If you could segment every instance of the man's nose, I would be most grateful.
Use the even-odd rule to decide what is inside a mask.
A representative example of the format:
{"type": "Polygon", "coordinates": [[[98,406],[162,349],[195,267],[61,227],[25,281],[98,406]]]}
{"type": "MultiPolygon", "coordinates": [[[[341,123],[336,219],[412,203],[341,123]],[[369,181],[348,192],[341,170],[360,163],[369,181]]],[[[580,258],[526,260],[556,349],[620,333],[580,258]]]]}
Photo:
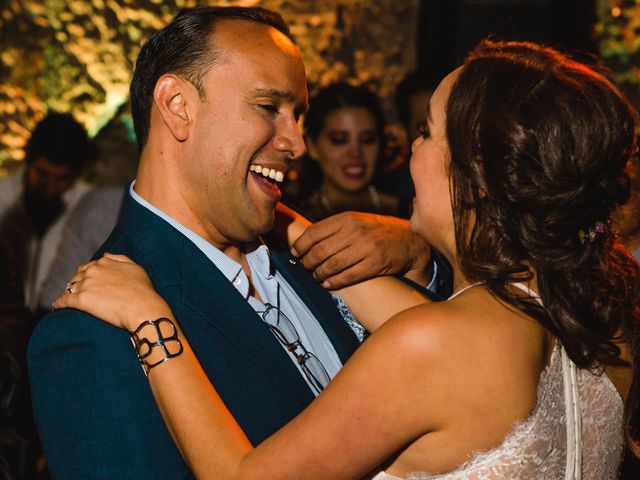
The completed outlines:
{"type": "Polygon", "coordinates": [[[288,120],[276,134],[274,141],[274,145],[277,150],[287,152],[289,157],[292,159],[300,158],[306,151],[306,146],[299,123],[294,118],[288,120]]]}

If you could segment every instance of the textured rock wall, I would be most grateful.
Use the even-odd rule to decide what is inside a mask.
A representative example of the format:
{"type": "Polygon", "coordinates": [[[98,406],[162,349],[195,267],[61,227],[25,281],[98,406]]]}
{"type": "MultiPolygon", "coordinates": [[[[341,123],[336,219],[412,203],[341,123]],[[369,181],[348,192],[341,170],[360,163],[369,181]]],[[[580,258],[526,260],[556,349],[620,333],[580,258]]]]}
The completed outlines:
{"type": "Polygon", "coordinates": [[[311,89],[339,79],[368,84],[385,100],[386,111],[392,116],[391,100],[396,83],[414,66],[417,8],[418,0],[338,0],[308,1],[302,0],[224,1],[212,2],[189,0],[6,0],[0,3],[0,175],[23,158],[22,149],[32,127],[48,110],[69,111],[94,135],[117,114],[118,121],[131,128],[125,105],[128,98],[128,87],[134,63],[141,44],[149,35],[170,20],[182,8],[203,4],[261,6],[279,11],[290,24],[292,33],[300,47],[306,62],[311,89]]]}
{"type": "Polygon", "coordinates": [[[640,0],[598,0],[596,4],[600,21],[596,26],[595,32],[599,39],[600,53],[606,65],[611,69],[613,78],[621,87],[636,106],[640,110],[640,0]]]}

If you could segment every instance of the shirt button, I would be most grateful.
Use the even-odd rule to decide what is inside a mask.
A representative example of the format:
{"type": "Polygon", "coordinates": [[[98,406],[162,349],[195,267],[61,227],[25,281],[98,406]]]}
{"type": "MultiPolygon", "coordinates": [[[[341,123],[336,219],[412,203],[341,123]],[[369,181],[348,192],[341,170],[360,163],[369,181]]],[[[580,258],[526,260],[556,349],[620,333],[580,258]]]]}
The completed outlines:
{"type": "Polygon", "coordinates": [[[237,286],[241,284],[242,283],[242,279],[240,277],[236,277],[232,282],[234,286],[237,286]]]}

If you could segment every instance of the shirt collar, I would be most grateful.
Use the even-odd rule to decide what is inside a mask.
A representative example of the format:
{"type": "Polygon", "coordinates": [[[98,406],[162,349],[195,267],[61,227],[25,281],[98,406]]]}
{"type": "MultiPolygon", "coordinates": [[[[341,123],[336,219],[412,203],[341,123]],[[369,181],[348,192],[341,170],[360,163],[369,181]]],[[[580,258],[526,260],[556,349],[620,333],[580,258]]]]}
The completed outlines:
{"type": "MultiPolygon", "coordinates": [[[[206,240],[141,197],[134,189],[135,180],[130,185],[129,192],[134,200],[170,224],[194,243],[221,272],[234,287],[247,299],[249,292],[248,279],[240,264],[225,254],[206,240]]],[[[245,253],[251,272],[260,274],[266,279],[271,279],[274,274],[274,270],[269,249],[259,237],[255,242],[249,245],[245,253]]]]}
{"type": "Polygon", "coordinates": [[[260,237],[255,248],[250,251],[246,252],[247,260],[251,268],[252,272],[254,271],[260,274],[266,279],[271,279],[275,273],[275,269],[273,265],[270,250],[260,237]]]}

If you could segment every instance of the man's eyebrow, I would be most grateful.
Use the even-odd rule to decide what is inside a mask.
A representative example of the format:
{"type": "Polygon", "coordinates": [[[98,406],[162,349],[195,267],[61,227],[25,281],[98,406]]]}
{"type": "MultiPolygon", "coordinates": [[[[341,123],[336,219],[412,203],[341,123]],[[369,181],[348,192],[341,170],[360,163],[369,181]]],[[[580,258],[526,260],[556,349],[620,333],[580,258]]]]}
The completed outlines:
{"type": "Polygon", "coordinates": [[[289,91],[285,91],[272,88],[255,87],[255,92],[258,94],[265,95],[273,98],[290,102],[295,102],[296,98],[293,92],[289,91]]]}
{"type": "MultiPolygon", "coordinates": [[[[291,103],[295,104],[297,100],[296,95],[291,91],[285,91],[273,88],[257,87],[253,90],[256,94],[263,95],[270,97],[274,99],[291,103]]],[[[307,96],[303,103],[296,106],[295,111],[296,115],[299,116],[303,114],[307,111],[309,106],[309,101],[307,96]]]]}

